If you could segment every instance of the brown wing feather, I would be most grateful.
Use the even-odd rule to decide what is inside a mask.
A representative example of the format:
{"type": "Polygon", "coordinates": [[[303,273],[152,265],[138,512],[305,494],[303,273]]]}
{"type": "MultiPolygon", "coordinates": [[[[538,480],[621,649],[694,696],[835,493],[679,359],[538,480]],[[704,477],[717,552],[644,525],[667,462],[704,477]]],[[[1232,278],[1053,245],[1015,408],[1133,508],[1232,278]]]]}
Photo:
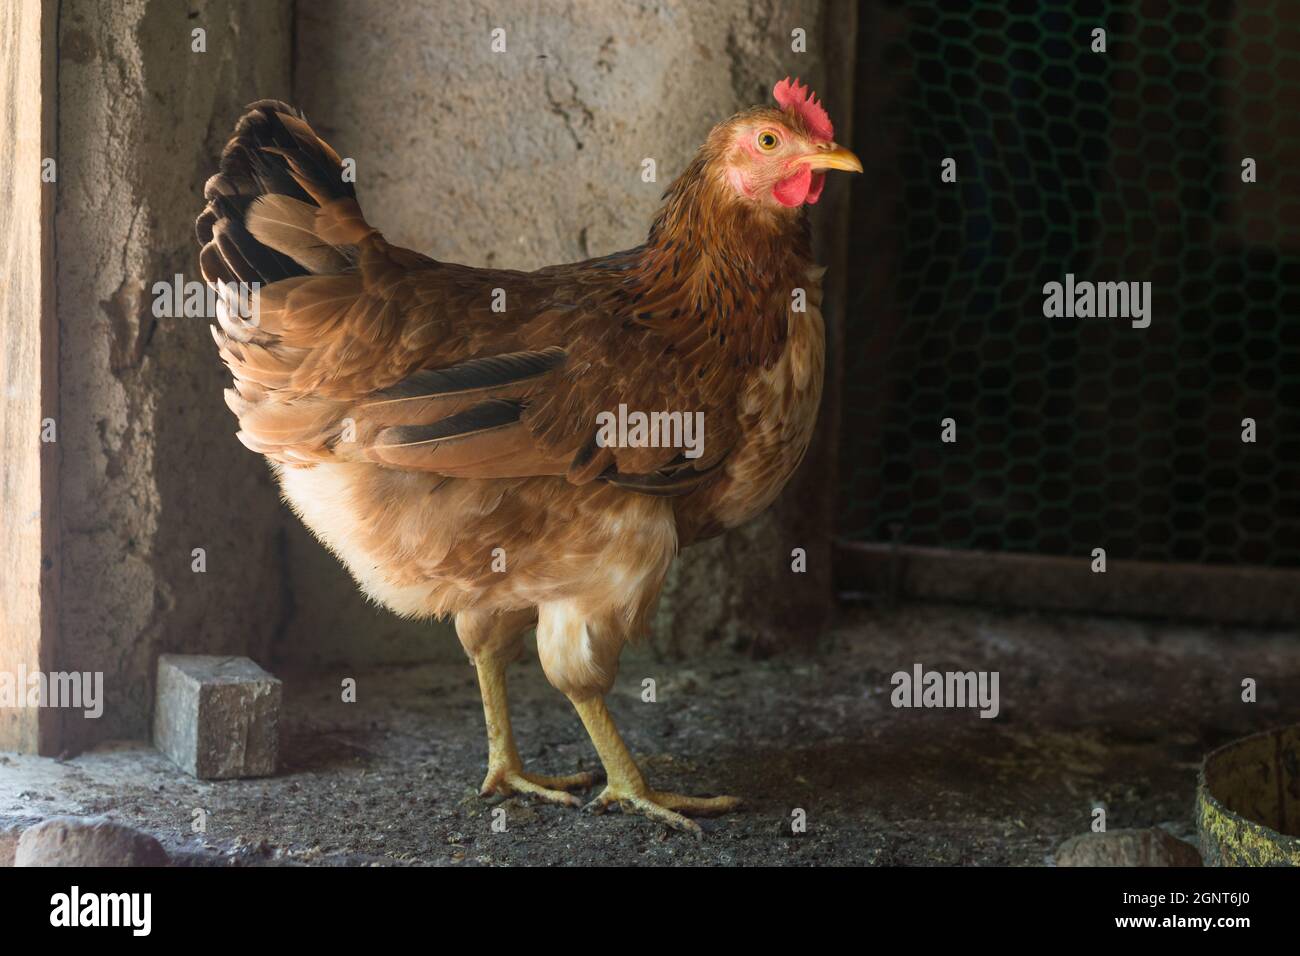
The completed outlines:
{"type": "Polygon", "coordinates": [[[391,245],[363,219],[351,187],[341,179],[339,157],[286,105],[267,101],[254,105],[223,154],[222,172],[205,187],[209,203],[196,227],[205,246],[199,259],[208,282],[261,281],[253,316],[223,313],[215,337],[237,383],[227,401],[238,416],[244,443],[280,461],[369,460],[389,466],[466,477],[566,475],[573,481],[610,480],[647,493],[682,493],[713,471],[737,439],[735,400],[740,366],[720,360],[707,324],[683,325],[706,293],[680,283],[642,291],[645,250],[529,273],[448,265],[391,245]],[[644,412],[704,412],[707,432],[703,457],[683,463],[676,448],[603,448],[593,445],[599,414],[622,405],[644,412]],[[505,290],[506,311],[493,311],[496,289],[505,290]]]}

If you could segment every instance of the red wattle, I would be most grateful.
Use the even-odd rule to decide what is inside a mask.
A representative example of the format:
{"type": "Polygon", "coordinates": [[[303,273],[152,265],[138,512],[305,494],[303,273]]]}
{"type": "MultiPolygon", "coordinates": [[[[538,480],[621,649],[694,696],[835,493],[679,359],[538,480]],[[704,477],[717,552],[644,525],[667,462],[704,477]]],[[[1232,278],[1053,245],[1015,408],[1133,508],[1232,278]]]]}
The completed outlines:
{"type": "MultiPolygon", "coordinates": [[[[803,203],[809,194],[812,183],[812,172],[808,166],[802,166],[798,172],[778,182],[772,191],[774,197],[782,204],[789,207],[797,206],[803,203]]],[[[820,196],[820,184],[816,193],[820,196]]]]}
{"type": "Polygon", "coordinates": [[[817,204],[825,184],[825,174],[821,172],[813,173],[811,185],[806,198],[807,204],[817,204]]]}

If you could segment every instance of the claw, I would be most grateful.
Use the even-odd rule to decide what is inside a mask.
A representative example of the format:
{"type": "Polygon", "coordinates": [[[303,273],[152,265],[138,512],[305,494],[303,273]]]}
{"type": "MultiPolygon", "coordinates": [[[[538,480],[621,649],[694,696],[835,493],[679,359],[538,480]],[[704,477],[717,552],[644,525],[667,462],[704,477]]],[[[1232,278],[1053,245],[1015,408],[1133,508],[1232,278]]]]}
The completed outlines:
{"type": "Polygon", "coordinates": [[[500,796],[506,797],[516,794],[522,794],[547,802],[570,807],[579,807],[583,804],[579,799],[566,791],[573,789],[589,790],[598,780],[598,775],[591,772],[583,772],[562,776],[550,776],[528,773],[519,768],[502,767],[490,769],[479,792],[480,797],[500,796]]]}
{"type": "Polygon", "coordinates": [[[683,814],[688,813],[701,816],[712,816],[729,812],[741,806],[740,798],[723,796],[709,798],[688,796],[669,792],[649,791],[643,794],[621,792],[607,786],[601,793],[583,808],[586,812],[602,814],[615,804],[623,813],[636,813],[675,829],[690,833],[698,839],[703,837],[703,828],[683,814]]]}

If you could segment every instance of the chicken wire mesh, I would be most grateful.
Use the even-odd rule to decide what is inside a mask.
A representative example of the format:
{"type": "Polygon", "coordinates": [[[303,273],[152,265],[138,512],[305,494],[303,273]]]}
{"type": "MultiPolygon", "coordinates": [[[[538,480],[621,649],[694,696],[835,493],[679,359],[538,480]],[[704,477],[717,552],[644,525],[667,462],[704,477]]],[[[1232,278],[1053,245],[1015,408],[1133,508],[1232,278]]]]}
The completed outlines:
{"type": "Polygon", "coordinates": [[[1083,556],[1099,545],[1113,558],[1300,567],[1300,110],[1300,5],[1291,0],[1183,2],[1031,2],[864,4],[856,128],[873,186],[854,191],[855,246],[846,334],[839,534],[853,540],[1083,556]],[[1044,318],[1044,285],[1069,273],[1081,280],[1152,282],[1151,325],[1141,330],[1125,320],[1044,318]],[[956,183],[940,182],[944,157],[956,160],[956,183]],[[945,418],[955,420],[956,443],[939,440],[945,418]],[[1245,418],[1257,422],[1257,442],[1242,442],[1245,418]],[[1241,181],[1246,158],[1255,160],[1258,182],[1241,181]],[[1093,51],[1097,27],[1106,29],[1106,53],[1093,51]]]}

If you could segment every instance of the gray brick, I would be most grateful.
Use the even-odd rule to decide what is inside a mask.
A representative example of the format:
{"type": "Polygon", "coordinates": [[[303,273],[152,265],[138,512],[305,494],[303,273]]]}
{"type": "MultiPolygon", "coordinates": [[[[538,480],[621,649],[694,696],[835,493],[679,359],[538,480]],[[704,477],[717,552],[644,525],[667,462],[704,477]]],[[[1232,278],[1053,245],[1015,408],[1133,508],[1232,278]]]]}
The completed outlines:
{"type": "Polygon", "coordinates": [[[241,657],[164,655],[159,658],[154,724],[154,745],[186,772],[201,779],[223,779],[272,775],[276,769],[281,682],[249,659],[241,657]]]}

